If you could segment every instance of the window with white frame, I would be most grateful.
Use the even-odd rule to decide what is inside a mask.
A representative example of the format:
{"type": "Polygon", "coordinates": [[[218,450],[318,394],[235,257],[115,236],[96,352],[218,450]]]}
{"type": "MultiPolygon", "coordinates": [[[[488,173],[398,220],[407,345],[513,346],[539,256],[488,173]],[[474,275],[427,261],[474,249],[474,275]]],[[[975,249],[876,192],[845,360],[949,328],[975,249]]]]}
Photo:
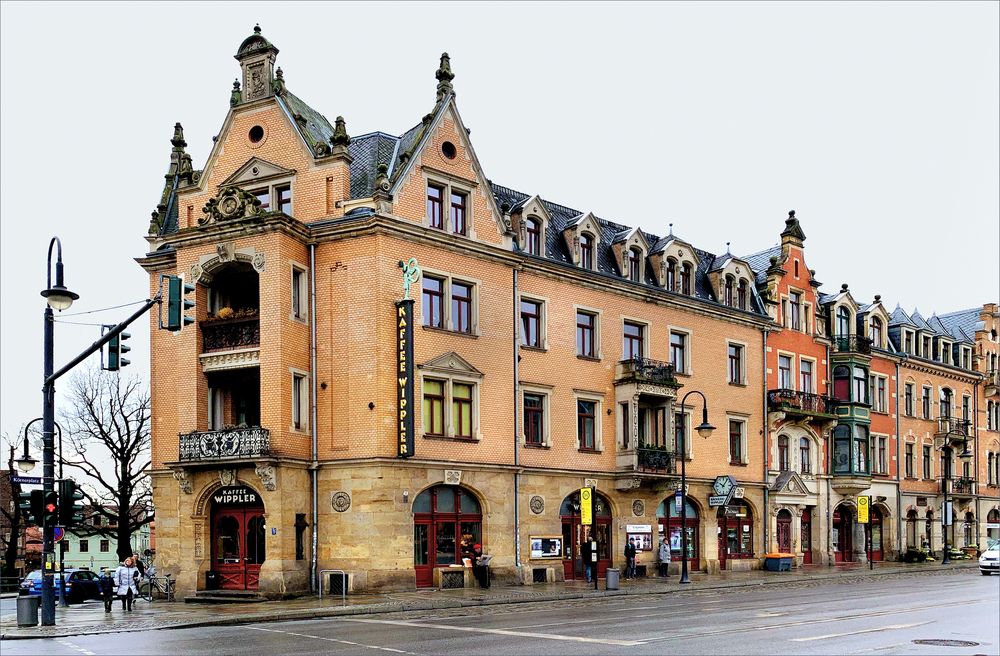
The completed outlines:
{"type": "Polygon", "coordinates": [[[870,396],[872,407],[872,411],[883,413],[888,413],[887,377],[876,374],[870,374],[870,396]]]}
{"type": "Polygon", "coordinates": [[[308,276],[305,268],[296,264],[292,264],[291,269],[291,317],[297,320],[306,321],[308,314],[308,276]]]}
{"type": "Polygon", "coordinates": [[[446,275],[433,272],[425,272],[421,279],[422,290],[421,299],[422,325],[426,327],[442,329],[465,334],[478,334],[478,293],[476,283],[446,275]]]}
{"type": "Polygon", "coordinates": [[[523,426],[522,441],[526,446],[539,447],[551,446],[549,426],[549,394],[545,391],[529,387],[525,387],[522,393],[522,408],[523,426]]]}
{"type": "Polygon", "coordinates": [[[588,452],[600,452],[603,448],[601,436],[601,401],[598,397],[577,396],[576,401],[577,427],[577,447],[579,451],[588,452]]]}
{"type": "Polygon", "coordinates": [[[800,391],[807,393],[815,393],[814,380],[814,362],[810,360],[800,359],[800,391]]]}
{"type": "Polygon", "coordinates": [[[789,307],[790,311],[789,320],[790,320],[789,327],[793,330],[798,331],[802,329],[802,322],[801,318],[802,310],[802,293],[794,291],[789,294],[789,307]]]}
{"type": "Polygon", "coordinates": [[[888,474],[888,436],[872,435],[872,450],[873,448],[872,458],[873,474],[888,474]]]}
{"type": "Polygon", "coordinates": [[[914,346],[914,333],[911,331],[903,329],[903,348],[904,352],[911,355],[915,355],[914,346]]]}
{"type": "Polygon", "coordinates": [[[942,363],[948,364],[952,364],[952,351],[951,344],[944,340],[940,340],[940,359],[942,363]]]}
{"type": "Polygon", "coordinates": [[[794,384],[792,378],[792,356],[779,354],[778,359],[778,385],[780,389],[789,390],[794,390],[794,384]]]}
{"type": "Polygon", "coordinates": [[[296,431],[304,431],[308,429],[308,411],[309,407],[308,394],[308,375],[304,372],[292,371],[291,407],[292,429],[296,431]]]}
{"type": "Polygon", "coordinates": [[[479,414],[478,387],[477,381],[445,375],[432,374],[423,377],[421,383],[422,401],[421,405],[424,437],[436,437],[466,440],[478,440],[479,414]]]}

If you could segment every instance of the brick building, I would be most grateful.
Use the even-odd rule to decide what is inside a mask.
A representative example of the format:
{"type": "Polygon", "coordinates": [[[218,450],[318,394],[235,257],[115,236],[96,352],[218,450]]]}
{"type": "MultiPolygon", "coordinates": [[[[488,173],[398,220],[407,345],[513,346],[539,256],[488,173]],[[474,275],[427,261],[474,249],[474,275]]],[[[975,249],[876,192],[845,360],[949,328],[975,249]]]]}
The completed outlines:
{"type": "MultiPolygon", "coordinates": [[[[827,363],[856,365],[872,372],[896,371],[849,339],[841,349],[831,323],[840,307],[849,307],[852,323],[887,314],[879,303],[859,308],[847,291],[824,298],[802,260],[803,233],[792,217],[771,267],[728,253],[714,254],[671,233],[661,236],[549,200],[542,189],[520,192],[487,179],[458,111],[447,54],[439,62],[435,103],[428,114],[406,133],[349,136],[343,117],[331,123],[290,91],[275,60],[279,50],[256,29],[235,54],[241,68],[221,130],[202,169],[195,171],[178,123],[163,193],[149,226],[150,252],[139,260],[156,292],[162,275],[181,275],[196,286],[196,323],[175,334],[160,331],[151,317],[153,481],[159,567],[176,575],[182,593],[217,585],[271,595],[298,594],[321,569],[346,569],[353,588],[371,590],[445,584],[476,542],[492,555],[497,579],[526,582],[583,577],[580,544],[591,536],[598,542],[598,571],[620,562],[629,536],[641,544],[639,563],[649,565],[661,536],[676,558],[708,572],[758,566],[761,555],[789,533],[788,512],[801,536],[801,506],[816,509],[867,488],[881,496],[868,467],[868,431],[877,431],[866,400],[848,398],[820,414],[767,404],[768,390],[779,390],[777,357],[786,349],[815,364],[809,394],[829,395],[827,363]],[[810,440],[807,500],[788,487],[790,471],[776,465],[781,410],[810,440]],[[847,467],[824,492],[829,434],[849,426],[847,467]],[[785,323],[793,287],[813,311],[804,330],[785,323]],[[580,487],[594,485],[598,492],[594,525],[581,525],[580,487]],[[673,501],[683,457],[689,481],[684,520],[673,501]],[[703,400],[689,391],[703,392],[714,434],[698,437],[703,400]],[[689,535],[688,554],[681,554],[681,533],[689,535]]],[[[809,554],[831,561],[825,516],[818,511],[809,554]]]]}

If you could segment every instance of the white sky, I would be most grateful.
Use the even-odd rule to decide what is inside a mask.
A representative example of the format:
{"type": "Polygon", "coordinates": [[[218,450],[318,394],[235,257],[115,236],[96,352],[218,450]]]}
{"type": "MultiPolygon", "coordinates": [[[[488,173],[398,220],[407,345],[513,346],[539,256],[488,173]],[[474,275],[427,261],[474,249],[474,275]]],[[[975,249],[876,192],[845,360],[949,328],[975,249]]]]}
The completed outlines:
{"type": "MultiPolygon", "coordinates": [[[[62,238],[67,286],[82,296],[67,314],[142,300],[147,296],[147,276],[132,259],[145,253],[148,221],[162,188],[174,121],[182,122],[196,169],[201,168],[228,109],[229,90],[239,68],[232,55],[257,21],[277,48],[289,89],[331,119],[344,114],[350,134],[381,130],[400,135],[433,107],[439,53],[450,52],[459,107],[488,177],[499,183],[661,235],[672,220],[677,234],[709,251],[745,254],[776,244],[788,210],[795,209],[806,234],[808,263],[830,292],[846,281],[861,302],[880,292],[886,305],[945,312],[997,301],[1000,291],[998,254],[1000,205],[1000,59],[998,2],[558,4],[466,4],[176,3],[53,4],[4,2],[0,7],[0,256],[0,430],[13,432],[41,412],[42,318],[46,247],[52,234],[62,238]]],[[[56,326],[57,368],[97,339],[99,328],[61,323],[56,326]]],[[[148,331],[142,321],[132,331],[129,373],[148,373],[148,331]]],[[[131,313],[125,308],[66,320],[115,323],[131,313]]]]}

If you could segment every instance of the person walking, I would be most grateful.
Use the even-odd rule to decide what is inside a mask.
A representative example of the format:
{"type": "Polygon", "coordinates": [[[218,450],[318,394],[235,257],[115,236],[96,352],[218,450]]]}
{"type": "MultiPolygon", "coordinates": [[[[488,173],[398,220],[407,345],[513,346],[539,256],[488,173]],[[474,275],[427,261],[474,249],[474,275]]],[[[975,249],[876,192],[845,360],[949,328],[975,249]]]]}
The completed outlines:
{"type": "Polygon", "coordinates": [[[581,557],[583,561],[586,579],[589,584],[592,580],[592,549],[590,539],[584,539],[581,545],[581,557]]]}
{"type": "Polygon", "coordinates": [[[668,570],[670,558],[670,551],[665,538],[661,538],[658,549],[659,567],[659,576],[664,577],[668,576],[668,570]]]}
{"type": "Polygon", "coordinates": [[[139,573],[141,579],[146,576],[146,566],[144,562],[140,559],[139,554],[134,552],[132,556],[132,560],[135,566],[139,573]]]}
{"type": "Polygon", "coordinates": [[[624,553],[626,561],[626,567],[625,578],[630,579],[635,578],[635,569],[636,549],[633,538],[629,538],[628,542],[624,549],[624,553]]]}
{"type": "Polygon", "coordinates": [[[127,557],[119,566],[116,570],[114,576],[114,584],[116,587],[116,593],[122,600],[123,610],[131,612],[134,598],[138,593],[136,582],[139,577],[139,571],[135,566],[132,557],[127,557]]]}
{"type": "Polygon", "coordinates": [[[112,612],[112,606],[115,594],[115,586],[112,573],[106,568],[103,568],[99,579],[99,584],[101,593],[105,608],[106,613],[112,612]]]}

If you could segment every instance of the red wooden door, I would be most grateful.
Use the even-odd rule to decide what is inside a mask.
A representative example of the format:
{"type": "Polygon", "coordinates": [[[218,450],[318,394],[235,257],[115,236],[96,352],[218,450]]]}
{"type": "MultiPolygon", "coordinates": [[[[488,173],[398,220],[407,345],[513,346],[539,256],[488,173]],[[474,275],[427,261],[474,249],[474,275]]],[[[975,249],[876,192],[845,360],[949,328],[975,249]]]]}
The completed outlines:
{"type": "Polygon", "coordinates": [[[802,511],[801,520],[801,532],[800,543],[803,554],[803,564],[812,564],[811,535],[811,515],[808,508],[802,511]]]}
{"type": "Polygon", "coordinates": [[[881,511],[876,507],[872,507],[870,514],[871,531],[870,538],[871,557],[872,561],[883,561],[882,535],[883,519],[881,511]]]}
{"type": "Polygon", "coordinates": [[[784,509],[778,512],[776,530],[778,551],[784,553],[790,553],[792,548],[791,541],[791,535],[792,531],[791,526],[792,522],[791,513],[784,509]]]}
{"type": "Polygon", "coordinates": [[[839,507],[834,511],[833,521],[835,560],[836,563],[853,561],[853,538],[852,534],[853,526],[851,511],[843,507],[839,507]]]}
{"type": "Polygon", "coordinates": [[[258,590],[260,568],[265,559],[265,520],[262,508],[221,508],[216,511],[213,526],[213,569],[220,575],[220,588],[235,590],[258,590]]]}

